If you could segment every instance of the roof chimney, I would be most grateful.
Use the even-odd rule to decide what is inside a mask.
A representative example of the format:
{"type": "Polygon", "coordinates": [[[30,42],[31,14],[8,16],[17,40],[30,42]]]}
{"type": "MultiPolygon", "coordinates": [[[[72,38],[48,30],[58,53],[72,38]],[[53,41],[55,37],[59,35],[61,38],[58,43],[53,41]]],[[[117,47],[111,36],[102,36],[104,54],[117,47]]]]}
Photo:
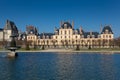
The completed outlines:
{"type": "Polygon", "coordinates": [[[82,25],[80,28],[80,34],[82,34],[82,25]]]}
{"type": "Polygon", "coordinates": [[[58,29],[55,27],[54,30],[55,31],[58,29]]]}
{"type": "Polygon", "coordinates": [[[92,31],[90,31],[90,36],[92,36],[92,31]]]}
{"type": "Polygon", "coordinates": [[[61,20],[60,25],[61,28],[63,23],[63,22],[61,20]]]}

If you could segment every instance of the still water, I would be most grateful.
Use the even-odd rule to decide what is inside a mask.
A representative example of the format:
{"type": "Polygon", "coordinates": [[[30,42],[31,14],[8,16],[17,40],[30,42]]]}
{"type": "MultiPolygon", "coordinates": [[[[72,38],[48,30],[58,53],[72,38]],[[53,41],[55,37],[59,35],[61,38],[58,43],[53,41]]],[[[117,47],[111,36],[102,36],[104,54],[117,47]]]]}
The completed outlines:
{"type": "Polygon", "coordinates": [[[0,80],[120,80],[120,53],[110,54],[92,53],[53,53],[44,52],[42,53],[36,52],[38,53],[17,53],[20,55],[16,58],[12,59],[6,58],[4,57],[4,53],[0,53],[0,80]]]}

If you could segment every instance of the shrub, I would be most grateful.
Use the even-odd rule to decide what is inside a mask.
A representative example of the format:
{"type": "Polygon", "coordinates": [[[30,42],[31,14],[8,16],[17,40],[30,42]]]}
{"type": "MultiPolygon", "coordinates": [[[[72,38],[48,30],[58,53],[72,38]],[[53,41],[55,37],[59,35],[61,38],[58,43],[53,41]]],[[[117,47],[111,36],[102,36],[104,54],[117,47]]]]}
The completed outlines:
{"type": "Polygon", "coordinates": [[[43,51],[45,49],[43,45],[42,48],[43,51]]]}
{"type": "Polygon", "coordinates": [[[30,50],[29,44],[26,45],[26,50],[30,50]]]}

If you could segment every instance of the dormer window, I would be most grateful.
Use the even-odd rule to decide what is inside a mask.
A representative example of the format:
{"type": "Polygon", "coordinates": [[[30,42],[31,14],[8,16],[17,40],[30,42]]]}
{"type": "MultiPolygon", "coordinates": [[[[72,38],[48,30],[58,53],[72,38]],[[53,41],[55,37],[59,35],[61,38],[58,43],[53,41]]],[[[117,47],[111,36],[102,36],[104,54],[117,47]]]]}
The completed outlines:
{"type": "Polygon", "coordinates": [[[45,36],[43,36],[43,39],[45,39],[45,36]]]}
{"type": "Polygon", "coordinates": [[[58,33],[58,31],[55,31],[56,36],[58,33]]]}
{"type": "Polygon", "coordinates": [[[84,35],[80,36],[83,38],[84,38],[84,35]]]}
{"type": "Polygon", "coordinates": [[[108,34],[108,30],[106,28],[105,33],[108,34]]]}
{"type": "Polygon", "coordinates": [[[78,31],[76,29],[75,34],[78,34],[78,31]]]}
{"type": "Polygon", "coordinates": [[[95,35],[92,35],[92,38],[95,38],[95,35]]]}
{"type": "Polygon", "coordinates": [[[90,38],[90,35],[87,35],[87,38],[90,38]]]}
{"type": "Polygon", "coordinates": [[[47,39],[49,39],[49,36],[47,36],[47,39]]]}
{"type": "Polygon", "coordinates": [[[52,39],[53,39],[53,36],[49,37],[52,39]]]}
{"type": "Polygon", "coordinates": [[[99,36],[98,34],[98,38],[101,38],[100,34],[99,36]]]}
{"type": "Polygon", "coordinates": [[[37,37],[40,39],[40,36],[37,37]]]}
{"type": "Polygon", "coordinates": [[[32,30],[30,33],[33,34],[32,30]]]}
{"type": "Polygon", "coordinates": [[[64,24],[64,27],[67,28],[67,24],[64,24]]]}

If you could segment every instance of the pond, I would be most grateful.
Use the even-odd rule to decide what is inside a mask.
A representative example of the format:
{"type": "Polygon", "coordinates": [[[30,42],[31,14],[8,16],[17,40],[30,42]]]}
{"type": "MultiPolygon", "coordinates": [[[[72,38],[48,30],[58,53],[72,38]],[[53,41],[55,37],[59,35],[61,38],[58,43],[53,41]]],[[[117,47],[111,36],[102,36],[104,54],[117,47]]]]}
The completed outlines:
{"type": "Polygon", "coordinates": [[[114,54],[104,53],[68,53],[44,52],[31,52],[27,53],[19,52],[18,55],[20,55],[16,58],[6,58],[4,53],[0,53],[0,80],[120,80],[120,53],[112,53],[114,54]]]}

